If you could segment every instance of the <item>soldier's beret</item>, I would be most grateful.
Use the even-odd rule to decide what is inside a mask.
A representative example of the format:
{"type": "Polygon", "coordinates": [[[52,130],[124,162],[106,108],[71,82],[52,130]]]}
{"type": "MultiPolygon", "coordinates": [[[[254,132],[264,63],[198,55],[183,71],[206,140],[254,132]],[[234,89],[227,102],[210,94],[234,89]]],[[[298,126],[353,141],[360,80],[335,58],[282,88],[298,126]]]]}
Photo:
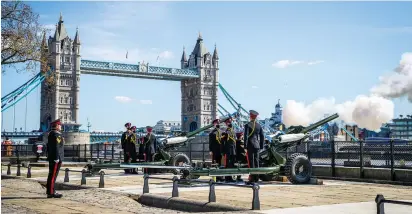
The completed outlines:
{"type": "Polygon", "coordinates": [[[254,110],[250,110],[249,112],[250,116],[257,116],[260,114],[258,112],[254,110]]]}
{"type": "Polygon", "coordinates": [[[212,120],[214,121],[211,123],[216,124],[220,123],[220,120],[218,119],[214,119],[216,120],[212,120]]]}
{"type": "Polygon", "coordinates": [[[136,126],[133,126],[129,129],[133,130],[136,130],[136,126]]]}
{"type": "Polygon", "coordinates": [[[51,121],[51,125],[61,125],[61,123],[60,119],[58,119],[52,122],[51,121]]]}
{"type": "Polygon", "coordinates": [[[232,118],[230,117],[228,118],[223,122],[228,123],[232,122],[232,118]]]}
{"type": "Polygon", "coordinates": [[[241,138],[239,137],[243,136],[244,133],[243,132],[240,132],[236,133],[237,138],[241,138]]]}
{"type": "Polygon", "coordinates": [[[146,130],[149,132],[152,131],[153,128],[150,126],[146,126],[146,130]]]}
{"type": "Polygon", "coordinates": [[[131,123],[129,122],[125,124],[125,127],[130,127],[131,125],[131,123]]]}

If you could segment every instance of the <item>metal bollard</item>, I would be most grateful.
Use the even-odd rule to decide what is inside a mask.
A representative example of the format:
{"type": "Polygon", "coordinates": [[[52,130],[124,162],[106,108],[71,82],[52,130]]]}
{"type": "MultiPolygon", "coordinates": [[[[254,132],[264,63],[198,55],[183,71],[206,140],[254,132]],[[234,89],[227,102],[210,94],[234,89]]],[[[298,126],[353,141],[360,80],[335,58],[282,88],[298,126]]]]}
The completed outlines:
{"type": "Polygon", "coordinates": [[[82,175],[81,181],[81,185],[86,185],[86,174],[85,176],[86,172],[84,168],[81,173],[82,175]]]}
{"type": "Polygon", "coordinates": [[[173,179],[173,184],[172,193],[172,197],[177,197],[179,196],[178,187],[178,182],[179,180],[177,176],[174,176],[173,179]]]}
{"type": "Polygon", "coordinates": [[[8,167],[7,170],[7,175],[11,175],[11,164],[10,163],[6,166],[8,167]]]}
{"type": "Polygon", "coordinates": [[[27,168],[27,178],[31,178],[31,168],[29,165],[27,168]]]}
{"type": "Polygon", "coordinates": [[[20,164],[17,164],[17,171],[16,176],[21,176],[21,168],[20,164]]]}
{"type": "Polygon", "coordinates": [[[386,213],[384,211],[384,205],[383,201],[385,200],[384,196],[380,194],[378,194],[375,199],[375,200],[377,207],[377,214],[382,214],[386,213]]]}
{"type": "Polygon", "coordinates": [[[216,202],[215,186],[214,180],[212,179],[210,179],[209,184],[210,187],[209,192],[209,203],[212,202],[216,202]]]}
{"type": "Polygon", "coordinates": [[[69,182],[69,168],[67,168],[66,167],[65,172],[64,182],[69,182]]]}
{"type": "Polygon", "coordinates": [[[146,173],[144,176],[144,183],[143,190],[143,194],[148,193],[149,193],[149,185],[148,181],[149,177],[146,173]]]}
{"type": "Polygon", "coordinates": [[[104,181],[104,175],[105,175],[104,171],[100,171],[100,175],[99,188],[104,188],[104,184],[105,186],[104,181]]]}
{"type": "Polygon", "coordinates": [[[253,193],[252,206],[252,210],[260,210],[260,206],[259,191],[260,188],[258,184],[253,184],[253,193]]]}

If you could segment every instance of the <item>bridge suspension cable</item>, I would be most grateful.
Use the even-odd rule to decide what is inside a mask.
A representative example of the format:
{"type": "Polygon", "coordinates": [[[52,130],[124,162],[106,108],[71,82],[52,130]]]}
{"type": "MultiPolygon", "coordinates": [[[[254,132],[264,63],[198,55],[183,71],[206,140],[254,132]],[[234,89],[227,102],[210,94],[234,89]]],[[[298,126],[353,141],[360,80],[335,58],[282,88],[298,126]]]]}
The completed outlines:
{"type": "Polygon", "coordinates": [[[41,71],[28,81],[13,91],[6,95],[1,98],[2,105],[1,106],[2,110],[1,111],[2,113],[11,107],[15,106],[15,105],[29,94],[41,84],[51,72],[52,68],[50,68],[49,71],[44,74],[41,71]]]}

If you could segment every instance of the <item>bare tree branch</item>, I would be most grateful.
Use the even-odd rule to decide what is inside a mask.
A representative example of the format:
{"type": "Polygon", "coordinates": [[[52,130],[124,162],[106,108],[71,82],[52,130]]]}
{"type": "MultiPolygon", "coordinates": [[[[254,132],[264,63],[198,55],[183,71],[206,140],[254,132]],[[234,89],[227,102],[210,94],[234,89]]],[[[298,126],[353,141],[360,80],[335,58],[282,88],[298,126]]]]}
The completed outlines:
{"type": "Polygon", "coordinates": [[[42,32],[46,29],[41,25],[39,23],[39,15],[33,11],[31,7],[23,2],[19,1],[1,1],[1,64],[3,73],[10,69],[30,71],[31,70],[35,72],[39,65],[40,64],[47,63],[47,56],[42,53],[42,32]]]}

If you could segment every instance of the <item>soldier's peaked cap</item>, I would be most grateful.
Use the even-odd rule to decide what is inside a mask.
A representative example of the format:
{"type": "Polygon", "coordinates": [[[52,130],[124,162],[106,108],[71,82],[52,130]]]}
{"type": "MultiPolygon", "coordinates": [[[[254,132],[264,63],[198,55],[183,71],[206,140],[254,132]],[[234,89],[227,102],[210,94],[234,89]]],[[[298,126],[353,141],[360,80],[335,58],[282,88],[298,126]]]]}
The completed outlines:
{"type": "Polygon", "coordinates": [[[128,122],[125,124],[125,127],[128,127],[132,125],[130,124],[132,123],[128,122]]]}
{"type": "Polygon", "coordinates": [[[251,110],[250,109],[249,114],[253,116],[257,116],[260,114],[258,112],[254,110],[251,110]]]}
{"type": "Polygon", "coordinates": [[[58,119],[52,122],[51,121],[51,125],[61,125],[61,123],[60,119],[58,119]]]}

